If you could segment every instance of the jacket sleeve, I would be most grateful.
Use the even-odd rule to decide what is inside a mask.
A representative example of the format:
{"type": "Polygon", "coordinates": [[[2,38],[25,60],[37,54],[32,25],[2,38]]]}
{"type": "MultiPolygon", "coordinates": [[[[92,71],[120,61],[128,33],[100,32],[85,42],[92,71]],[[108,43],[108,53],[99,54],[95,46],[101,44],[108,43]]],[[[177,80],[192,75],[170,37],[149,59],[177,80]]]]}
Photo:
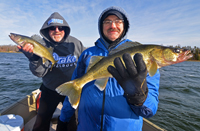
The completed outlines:
{"type": "MultiPolygon", "coordinates": [[[[33,74],[38,77],[42,77],[47,73],[49,68],[48,68],[50,64],[49,60],[48,62],[47,60],[43,66],[42,59],[42,58],[38,56],[33,54],[33,57],[29,58],[30,63],[29,64],[29,69],[31,70],[32,74],[33,74]]],[[[44,45],[45,45],[45,41],[38,35],[34,35],[30,37],[35,40],[44,45]]]]}
{"type": "Polygon", "coordinates": [[[48,72],[50,63],[49,61],[46,61],[44,65],[42,63],[42,58],[37,59],[39,60],[32,60],[34,61],[30,60],[29,67],[30,71],[31,69],[32,74],[33,74],[38,77],[42,77],[46,75],[45,74],[48,72]]]}
{"type": "Polygon", "coordinates": [[[132,109],[138,116],[143,116],[141,117],[147,118],[151,117],[156,114],[156,113],[158,106],[158,102],[159,102],[158,98],[159,92],[158,93],[159,89],[160,75],[159,69],[158,71],[157,69],[157,73],[153,76],[152,77],[148,75],[147,76],[147,85],[149,90],[148,95],[146,100],[142,106],[138,106],[130,105],[132,109]]]}
{"type": "Polygon", "coordinates": [[[63,103],[63,106],[61,110],[60,119],[62,122],[69,122],[71,118],[75,112],[75,110],[71,105],[68,99],[68,97],[65,97],[65,99],[63,103]]]}

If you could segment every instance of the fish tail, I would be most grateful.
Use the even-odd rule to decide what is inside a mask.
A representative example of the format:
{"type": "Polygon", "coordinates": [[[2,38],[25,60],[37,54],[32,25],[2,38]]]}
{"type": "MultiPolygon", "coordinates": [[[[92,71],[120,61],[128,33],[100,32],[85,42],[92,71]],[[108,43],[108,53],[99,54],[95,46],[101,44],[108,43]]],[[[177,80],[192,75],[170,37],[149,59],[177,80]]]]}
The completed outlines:
{"type": "Polygon", "coordinates": [[[76,109],[79,103],[81,94],[82,88],[77,85],[79,84],[76,84],[76,81],[78,80],[72,80],[74,81],[70,81],[63,84],[56,88],[56,91],[60,94],[66,96],[68,96],[69,102],[71,103],[72,107],[76,109]]]}
{"type": "Polygon", "coordinates": [[[50,70],[51,72],[53,67],[58,61],[58,60],[54,62],[56,63],[52,63],[52,65],[50,70]]]}

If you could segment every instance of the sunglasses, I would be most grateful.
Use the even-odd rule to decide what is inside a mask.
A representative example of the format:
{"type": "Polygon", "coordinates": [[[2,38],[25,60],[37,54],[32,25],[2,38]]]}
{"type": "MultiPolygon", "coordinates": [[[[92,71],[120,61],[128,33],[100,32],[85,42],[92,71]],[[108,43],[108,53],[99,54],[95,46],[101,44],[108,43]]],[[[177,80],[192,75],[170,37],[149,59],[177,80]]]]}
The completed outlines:
{"type": "Polygon", "coordinates": [[[57,27],[59,31],[63,31],[64,29],[64,27],[60,26],[52,26],[48,28],[53,31],[54,29],[55,31],[57,27]]]}

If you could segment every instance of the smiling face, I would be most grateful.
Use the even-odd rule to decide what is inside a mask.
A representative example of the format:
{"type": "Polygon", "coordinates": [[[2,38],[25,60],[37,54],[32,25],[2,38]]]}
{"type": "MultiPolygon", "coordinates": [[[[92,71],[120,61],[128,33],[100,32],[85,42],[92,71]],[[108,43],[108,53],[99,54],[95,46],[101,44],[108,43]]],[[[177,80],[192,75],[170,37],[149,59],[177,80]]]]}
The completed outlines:
{"type": "Polygon", "coordinates": [[[110,15],[103,20],[105,21],[111,21],[113,22],[111,23],[107,23],[109,22],[103,23],[103,33],[109,40],[114,41],[118,38],[120,37],[123,32],[124,28],[124,23],[122,22],[114,22],[112,21],[120,20],[117,16],[113,15],[110,15]]]}
{"type": "Polygon", "coordinates": [[[49,31],[49,35],[53,41],[54,40],[56,42],[60,42],[63,38],[65,36],[65,32],[64,29],[59,29],[59,27],[57,26],[51,29],[50,27],[49,31]]]}

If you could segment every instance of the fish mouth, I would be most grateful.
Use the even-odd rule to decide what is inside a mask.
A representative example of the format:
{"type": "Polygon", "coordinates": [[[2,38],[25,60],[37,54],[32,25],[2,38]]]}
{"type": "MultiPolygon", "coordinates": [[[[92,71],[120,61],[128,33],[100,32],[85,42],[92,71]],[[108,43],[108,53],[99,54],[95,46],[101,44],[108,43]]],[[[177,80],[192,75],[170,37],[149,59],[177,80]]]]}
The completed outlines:
{"type": "Polygon", "coordinates": [[[16,34],[10,33],[9,37],[11,37],[9,38],[15,42],[17,42],[19,39],[20,38],[15,35],[16,34]]]}
{"type": "Polygon", "coordinates": [[[20,42],[20,38],[22,38],[13,33],[9,33],[11,34],[9,35],[10,39],[16,43],[17,44],[21,46],[23,46],[24,42],[25,41],[20,42]]]}
{"type": "Polygon", "coordinates": [[[14,41],[15,39],[13,38],[15,38],[13,34],[11,32],[9,36],[10,38],[10,39],[14,41]]]}
{"type": "Polygon", "coordinates": [[[193,53],[192,55],[191,50],[186,50],[182,53],[181,54],[178,59],[179,62],[182,62],[187,60],[193,57],[193,53]]]}

